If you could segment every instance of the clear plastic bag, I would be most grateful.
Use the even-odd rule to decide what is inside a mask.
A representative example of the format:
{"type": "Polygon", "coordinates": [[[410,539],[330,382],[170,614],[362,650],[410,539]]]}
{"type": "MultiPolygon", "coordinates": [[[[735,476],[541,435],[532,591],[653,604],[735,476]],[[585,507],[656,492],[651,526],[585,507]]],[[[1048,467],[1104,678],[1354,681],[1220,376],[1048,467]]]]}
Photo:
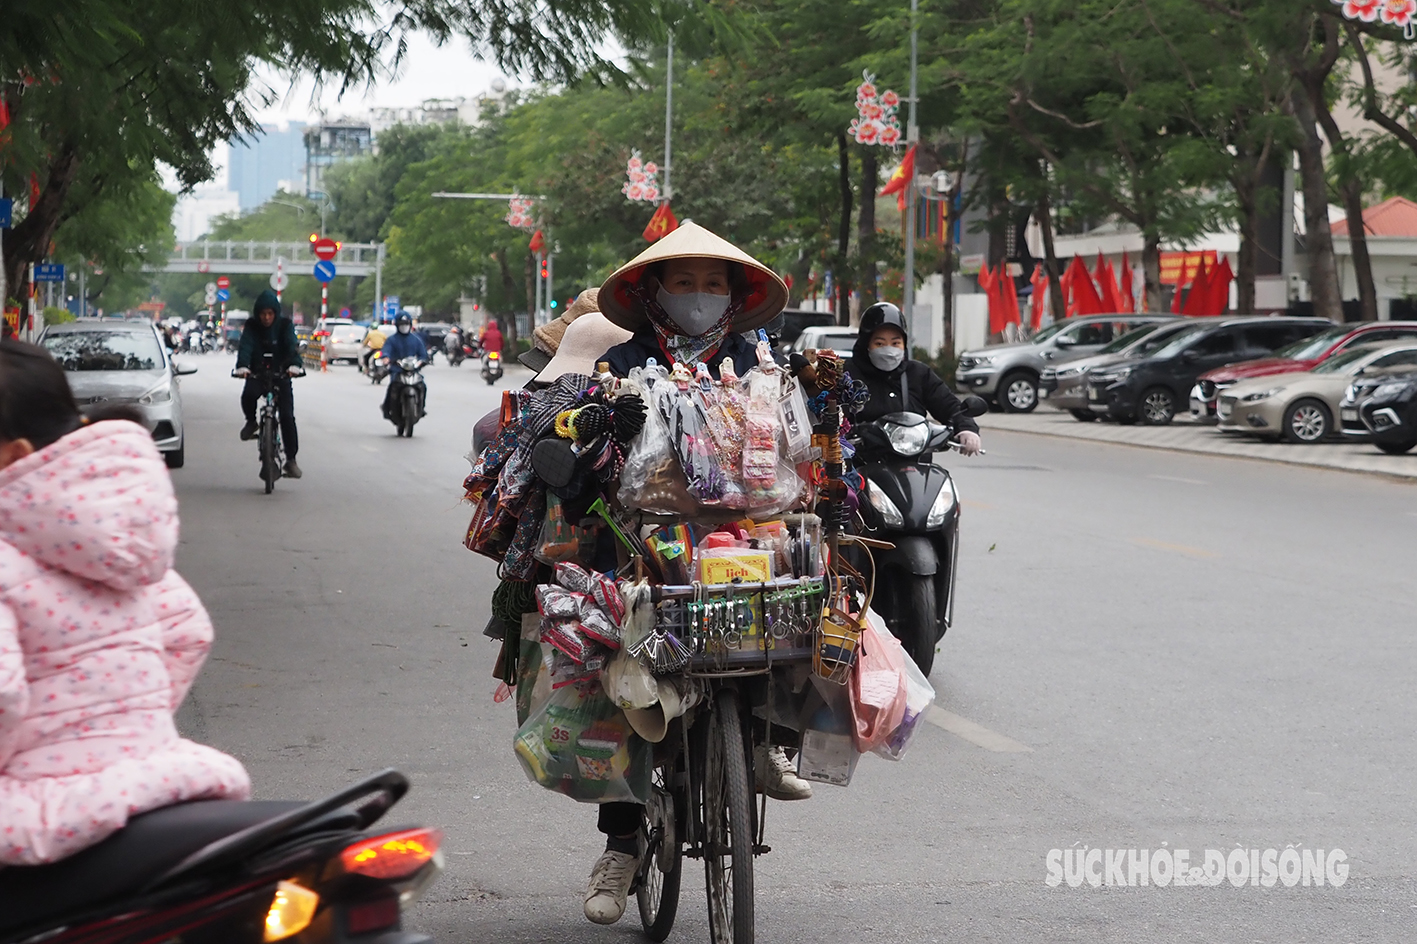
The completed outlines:
{"type": "Polygon", "coordinates": [[[789,462],[795,465],[808,459],[811,454],[811,442],[813,419],[801,382],[795,377],[789,377],[785,382],[780,400],[780,415],[783,438],[783,451],[789,462]]]}
{"type": "Polygon", "coordinates": [[[647,407],[643,429],[633,440],[620,476],[620,487],[617,494],[620,503],[629,509],[664,514],[688,514],[695,510],[697,503],[689,494],[670,432],[669,420],[677,404],[678,390],[666,378],[662,368],[636,368],[630,372],[630,383],[642,390],[647,407]]]}
{"type": "Polygon", "coordinates": [[[904,665],[906,655],[898,640],[892,635],[879,615],[868,609],[866,623],[862,629],[857,658],[849,678],[850,703],[853,720],[853,736],[858,752],[865,753],[886,742],[902,721],[907,703],[907,690],[904,665]]]}
{"type": "Polygon", "coordinates": [[[936,693],[926,677],[908,653],[903,652],[906,683],[906,707],[901,722],[885,741],[874,749],[874,753],[888,760],[899,761],[910,743],[919,724],[936,699],[936,693]]]}
{"type": "Polygon", "coordinates": [[[580,539],[577,529],[565,519],[560,498],[553,493],[548,495],[546,516],[539,543],[534,555],[540,561],[553,564],[574,559],[579,555],[580,539]]]}
{"type": "Polygon", "coordinates": [[[634,733],[623,711],[611,702],[597,681],[558,688],[520,727],[514,741],[515,752],[529,778],[546,788],[564,794],[580,802],[600,803],[621,801],[643,803],[648,798],[652,757],[648,743],[634,733]]]}

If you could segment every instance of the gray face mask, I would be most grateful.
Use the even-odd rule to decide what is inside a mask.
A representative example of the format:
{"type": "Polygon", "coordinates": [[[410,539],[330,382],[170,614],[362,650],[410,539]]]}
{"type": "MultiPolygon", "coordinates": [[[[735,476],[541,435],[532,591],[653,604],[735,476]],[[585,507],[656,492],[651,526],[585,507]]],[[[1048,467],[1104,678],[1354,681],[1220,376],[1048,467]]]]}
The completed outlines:
{"type": "Polygon", "coordinates": [[[686,335],[696,337],[706,333],[722,318],[730,302],[730,296],[705,293],[670,294],[661,286],[657,292],[656,299],[669,317],[686,335]]]}
{"type": "Polygon", "coordinates": [[[411,326],[406,324],[402,324],[397,326],[397,333],[406,335],[411,332],[411,326]]]}
{"type": "Polygon", "coordinates": [[[892,372],[905,360],[905,353],[904,349],[888,346],[869,348],[868,356],[872,364],[878,369],[884,372],[892,372]]]}

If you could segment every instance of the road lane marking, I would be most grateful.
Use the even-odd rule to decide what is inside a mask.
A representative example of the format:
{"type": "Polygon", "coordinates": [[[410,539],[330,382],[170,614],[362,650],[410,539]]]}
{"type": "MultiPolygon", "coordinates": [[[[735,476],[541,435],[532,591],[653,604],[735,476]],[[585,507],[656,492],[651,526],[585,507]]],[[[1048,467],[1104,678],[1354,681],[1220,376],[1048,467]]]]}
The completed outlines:
{"type": "Polygon", "coordinates": [[[1181,554],[1196,559],[1210,559],[1219,558],[1219,554],[1204,549],[1145,538],[1133,538],[1132,543],[1142,546],[1181,554]]]}
{"type": "Polygon", "coordinates": [[[1032,752],[1032,748],[956,714],[935,706],[927,712],[925,720],[976,745],[993,752],[1015,753],[1020,752],[1032,752]]]}
{"type": "Polygon", "coordinates": [[[1205,481],[1182,477],[1154,474],[1147,476],[1152,479],[1202,486],[1210,485],[1205,481]]]}

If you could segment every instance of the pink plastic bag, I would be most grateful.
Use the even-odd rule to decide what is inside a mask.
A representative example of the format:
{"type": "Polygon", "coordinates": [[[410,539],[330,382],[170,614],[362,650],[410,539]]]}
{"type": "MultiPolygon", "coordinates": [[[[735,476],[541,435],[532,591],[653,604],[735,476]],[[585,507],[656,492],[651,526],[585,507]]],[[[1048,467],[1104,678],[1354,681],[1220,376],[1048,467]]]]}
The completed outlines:
{"type": "Polygon", "coordinates": [[[862,631],[857,658],[849,678],[850,700],[853,719],[853,739],[858,752],[865,753],[883,744],[900,725],[905,713],[908,693],[905,666],[905,652],[875,611],[867,610],[867,623],[862,631]]]}

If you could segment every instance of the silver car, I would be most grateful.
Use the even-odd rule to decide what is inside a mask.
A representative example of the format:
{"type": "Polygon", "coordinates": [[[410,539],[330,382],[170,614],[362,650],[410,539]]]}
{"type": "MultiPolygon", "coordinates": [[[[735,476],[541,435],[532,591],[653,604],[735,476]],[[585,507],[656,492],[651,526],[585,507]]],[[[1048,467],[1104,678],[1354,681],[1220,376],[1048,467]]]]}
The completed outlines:
{"type": "Polygon", "coordinates": [[[134,407],[141,413],[169,468],[181,468],[186,458],[179,377],[197,372],[195,367],[181,367],[174,362],[152,323],[143,320],[81,319],[74,322],[46,327],[38,341],[66,371],[71,390],[81,409],[102,404],[120,404],[134,407]]]}
{"type": "Polygon", "coordinates": [[[1025,343],[992,346],[960,354],[955,383],[961,392],[980,396],[1010,412],[1030,412],[1037,406],[1039,378],[1045,367],[1051,364],[1063,363],[1100,351],[1105,345],[1144,324],[1174,320],[1179,316],[1146,314],[1108,314],[1072,318],[1057,322],[1043,329],[1025,343]]]}

